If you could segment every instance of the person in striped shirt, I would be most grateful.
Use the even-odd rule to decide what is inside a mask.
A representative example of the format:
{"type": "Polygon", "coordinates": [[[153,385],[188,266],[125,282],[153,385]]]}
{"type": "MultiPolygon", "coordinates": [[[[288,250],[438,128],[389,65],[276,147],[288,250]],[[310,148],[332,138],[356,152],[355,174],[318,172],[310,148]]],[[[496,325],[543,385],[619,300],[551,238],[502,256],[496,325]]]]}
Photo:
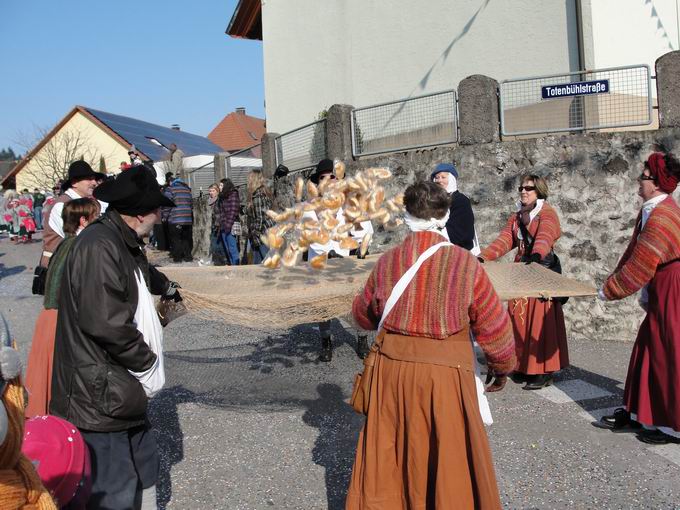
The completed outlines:
{"type": "Polygon", "coordinates": [[[170,248],[170,253],[171,257],[174,262],[180,262],[185,261],[190,263],[193,259],[192,255],[193,245],[193,211],[192,206],[193,202],[191,188],[178,177],[176,177],[165,190],[165,195],[177,205],[171,209],[168,219],[168,230],[171,243],[170,248]]]}

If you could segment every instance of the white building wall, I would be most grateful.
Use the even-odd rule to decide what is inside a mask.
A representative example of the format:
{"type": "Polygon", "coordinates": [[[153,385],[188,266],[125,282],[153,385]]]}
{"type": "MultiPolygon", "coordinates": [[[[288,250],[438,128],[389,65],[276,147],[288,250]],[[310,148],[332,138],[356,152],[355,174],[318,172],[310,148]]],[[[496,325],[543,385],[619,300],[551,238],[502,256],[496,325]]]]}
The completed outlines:
{"type": "Polygon", "coordinates": [[[266,108],[268,131],[282,133],[315,120],[320,111],[336,103],[352,104],[357,107],[456,87],[463,78],[478,73],[501,79],[578,70],[578,52],[575,7],[575,0],[536,1],[532,0],[494,1],[486,0],[430,0],[423,2],[402,0],[262,0],[262,10],[266,108]]]}
{"type": "Polygon", "coordinates": [[[654,75],[654,61],[667,52],[678,49],[678,0],[589,0],[592,23],[592,31],[594,68],[604,68],[637,64],[648,64],[654,75]]]}

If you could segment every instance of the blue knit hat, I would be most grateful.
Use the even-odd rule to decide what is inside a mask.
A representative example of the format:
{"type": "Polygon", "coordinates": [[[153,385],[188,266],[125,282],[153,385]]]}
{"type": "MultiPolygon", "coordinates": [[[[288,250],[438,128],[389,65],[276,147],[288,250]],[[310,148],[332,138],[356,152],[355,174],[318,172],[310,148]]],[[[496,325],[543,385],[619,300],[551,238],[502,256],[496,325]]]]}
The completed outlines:
{"type": "Polygon", "coordinates": [[[431,179],[434,179],[435,175],[442,172],[447,172],[453,175],[458,180],[458,173],[456,168],[454,164],[450,163],[439,163],[431,174],[431,179]]]}

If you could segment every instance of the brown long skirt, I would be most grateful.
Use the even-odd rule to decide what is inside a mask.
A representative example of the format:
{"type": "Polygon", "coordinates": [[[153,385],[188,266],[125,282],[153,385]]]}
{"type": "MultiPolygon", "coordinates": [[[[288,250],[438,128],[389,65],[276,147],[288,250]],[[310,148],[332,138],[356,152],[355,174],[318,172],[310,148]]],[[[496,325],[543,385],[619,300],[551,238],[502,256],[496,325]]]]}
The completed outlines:
{"type": "Polygon", "coordinates": [[[25,385],[28,393],[28,404],[26,410],[27,419],[48,414],[49,403],[51,395],[52,371],[57,318],[57,309],[43,309],[37,320],[27,364],[26,379],[25,385]]]}
{"type": "MultiPolygon", "coordinates": [[[[377,357],[372,379],[368,415],[360,435],[346,505],[346,510],[451,509],[499,509],[501,505],[488,441],[479,412],[474,376],[470,368],[472,357],[472,346],[466,333],[464,340],[459,339],[459,351],[465,352],[460,368],[442,365],[393,359],[382,353],[377,357]]],[[[417,355],[419,342],[445,342],[451,339],[441,340],[401,337],[410,341],[417,355]]],[[[384,340],[385,345],[393,337],[401,336],[387,334],[384,340]]]]}
{"type": "Polygon", "coordinates": [[[524,374],[535,375],[555,372],[567,367],[569,363],[568,348],[565,323],[561,303],[554,301],[543,301],[533,298],[523,298],[510,301],[508,307],[514,332],[516,352],[518,363],[516,371],[524,374]]]}

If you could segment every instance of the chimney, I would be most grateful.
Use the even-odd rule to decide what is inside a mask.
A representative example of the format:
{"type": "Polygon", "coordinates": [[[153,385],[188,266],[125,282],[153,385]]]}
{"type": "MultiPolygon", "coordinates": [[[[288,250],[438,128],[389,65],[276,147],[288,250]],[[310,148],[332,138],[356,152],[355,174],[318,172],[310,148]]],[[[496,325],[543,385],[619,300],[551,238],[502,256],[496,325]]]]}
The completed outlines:
{"type": "Polygon", "coordinates": [[[235,110],[236,113],[238,114],[245,115],[246,113],[246,108],[244,107],[237,107],[235,110]]]}
{"type": "Polygon", "coordinates": [[[171,129],[178,131],[180,131],[180,125],[178,124],[172,124],[171,127],[171,129]]]}

